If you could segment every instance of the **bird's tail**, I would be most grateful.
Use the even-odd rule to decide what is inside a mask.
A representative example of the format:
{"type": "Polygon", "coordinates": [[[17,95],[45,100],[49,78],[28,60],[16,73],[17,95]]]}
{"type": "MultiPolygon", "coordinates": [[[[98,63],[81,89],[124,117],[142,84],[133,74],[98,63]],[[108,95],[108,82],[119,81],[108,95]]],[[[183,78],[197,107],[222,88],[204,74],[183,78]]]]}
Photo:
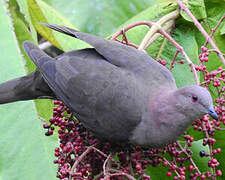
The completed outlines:
{"type": "Polygon", "coordinates": [[[53,98],[54,96],[53,92],[51,90],[47,84],[44,80],[40,72],[39,71],[35,71],[29,75],[14,79],[0,84],[0,104],[3,104],[18,101],[24,100],[28,100],[40,98],[53,98]]]}

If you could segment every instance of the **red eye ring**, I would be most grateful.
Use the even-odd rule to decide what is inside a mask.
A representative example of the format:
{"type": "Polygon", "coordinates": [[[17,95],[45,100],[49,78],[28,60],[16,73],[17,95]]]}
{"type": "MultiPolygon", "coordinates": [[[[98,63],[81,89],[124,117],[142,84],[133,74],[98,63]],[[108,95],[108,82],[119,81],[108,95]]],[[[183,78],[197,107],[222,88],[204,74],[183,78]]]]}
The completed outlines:
{"type": "Polygon", "coordinates": [[[198,97],[195,95],[192,96],[192,101],[195,102],[199,101],[198,100],[198,97]]]}

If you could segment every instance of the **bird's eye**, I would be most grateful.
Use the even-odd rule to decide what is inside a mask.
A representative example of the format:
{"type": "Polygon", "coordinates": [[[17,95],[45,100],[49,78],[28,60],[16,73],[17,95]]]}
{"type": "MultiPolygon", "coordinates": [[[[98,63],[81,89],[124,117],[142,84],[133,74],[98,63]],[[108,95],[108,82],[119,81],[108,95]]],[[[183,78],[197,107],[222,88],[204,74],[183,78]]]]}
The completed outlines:
{"type": "Polygon", "coordinates": [[[198,100],[198,97],[194,95],[192,97],[192,101],[195,102],[199,101],[198,100]]]}

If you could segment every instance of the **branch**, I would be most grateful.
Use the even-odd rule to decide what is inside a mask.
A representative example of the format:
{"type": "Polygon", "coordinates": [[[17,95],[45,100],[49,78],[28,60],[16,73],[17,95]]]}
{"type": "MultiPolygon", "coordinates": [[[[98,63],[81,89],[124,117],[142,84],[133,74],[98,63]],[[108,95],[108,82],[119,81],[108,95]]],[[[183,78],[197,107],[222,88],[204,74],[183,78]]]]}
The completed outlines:
{"type": "MultiPolygon", "coordinates": [[[[161,28],[165,31],[172,29],[173,25],[174,27],[175,21],[176,20],[171,20],[166,24],[168,25],[166,25],[161,28]]],[[[160,37],[160,35],[161,34],[157,33],[153,35],[152,38],[150,38],[148,42],[148,46],[150,46],[156,39],[160,37]]]]}
{"type": "Polygon", "coordinates": [[[103,169],[104,179],[108,179],[109,177],[108,172],[107,174],[107,169],[109,169],[105,167],[107,166],[109,159],[110,161],[111,155],[110,153],[104,162],[103,167],[103,169]]]}
{"type": "MultiPolygon", "coordinates": [[[[203,132],[204,132],[207,139],[209,138],[209,135],[204,122],[202,122],[202,126],[203,132]]],[[[212,144],[208,144],[210,153],[210,158],[212,159],[213,158],[212,155],[213,149],[212,148],[212,144]]],[[[213,173],[215,177],[216,175],[216,171],[215,167],[211,168],[213,169],[213,173]]]]}
{"type": "Polygon", "coordinates": [[[139,47],[139,50],[145,50],[149,45],[149,41],[154,34],[160,29],[161,29],[161,25],[165,23],[166,22],[167,22],[172,19],[176,19],[179,15],[179,11],[178,9],[162,17],[160,20],[153,24],[152,28],[150,29],[144,38],[139,47]]]}
{"type": "Polygon", "coordinates": [[[171,71],[176,60],[176,58],[179,52],[180,51],[176,50],[175,54],[171,63],[169,70],[171,71]]]}
{"type": "Polygon", "coordinates": [[[110,172],[114,172],[114,174],[110,174],[110,177],[117,176],[125,176],[130,180],[136,180],[134,177],[128,174],[123,172],[124,171],[120,171],[115,169],[111,169],[107,170],[110,172]]]}
{"type": "Polygon", "coordinates": [[[112,36],[110,40],[116,40],[116,38],[125,32],[137,26],[141,25],[145,25],[149,26],[146,22],[148,21],[139,21],[137,22],[136,22],[125,27],[121,30],[112,36]]]}
{"type": "Polygon", "coordinates": [[[201,173],[197,166],[194,162],[190,155],[189,155],[179,142],[177,140],[177,144],[178,146],[187,157],[190,161],[191,163],[194,167],[196,171],[200,174],[201,174],[201,173]]]}
{"type": "Polygon", "coordinates": [[[92,148],[93,146],[91,146],[87,148],[78,158],[73,165],[70,172],[69,179],[70,180],[72,179],[72,177],[74,170],[77,166],[83,159],[91,150],[93,150],[93,148],[92,148]]]}

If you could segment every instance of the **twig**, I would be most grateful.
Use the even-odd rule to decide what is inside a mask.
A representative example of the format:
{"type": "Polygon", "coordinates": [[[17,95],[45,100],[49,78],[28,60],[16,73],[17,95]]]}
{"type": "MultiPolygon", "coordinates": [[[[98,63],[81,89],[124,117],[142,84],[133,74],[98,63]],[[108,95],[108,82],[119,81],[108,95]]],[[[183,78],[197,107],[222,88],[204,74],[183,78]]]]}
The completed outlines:
{"type": "MultiPolygon", "coordinates": [[[[174,25],[175,24],[175,20],[173,19],[169,21],[166,25],[161,28],[166,31],[170,31],[174,25]]],[[[148,45],[147,44],[148,48],[156,39],[160,37],[161,34],[159,33],[154,34],[150,39],[149,38],[148,45]]]]}
{"type": "Polygon", "coordinates": [[[169,70],[171,71],[176,60],[176,58],[179,52],[180,51],[176,50],[175,54],[172,60],[169,70]]]}
{"type": "MultiPolygon", "coordinates": [[[[208,50],[209,53],[213,52],[217,53],[218,56],[219,52],[218,51],[214,49],[212,49],[208,50]]],[[[222,53],[223,56],[225,56],[225,54],[222,53]]]]}
{"type": "Polygon", "coordinates": [[[183,4],[181,0],[178,0],[177,2],[181,9],[181,10],[185,11],[190,18],[191,18],[195,25],[203,35],[206,39],[217,52],[218,50],[218,55],[224,65],[225,65],[225,60],[222,54],[216,45],[211,38],[204,29],[198,21],[187,7],[185,4],[183,4]]]}
{"type": "Polygon", "coordinates": [[[78,158],[74,163],[72,167],[70,172],[69,179],[70,180],[72,179],[72,177],[74,170],[77,166],[83,159],[92,149],[93,151],[93,146],[95,145],[88,147],[78,158]]]}
{"type": "MultiPolygon", "coordinates": [[[[92,149],[100,154],[106,158],[108,158],[108,155],[104,153],[98,149],[96,147],[92,146],[92,149]]],[[[109,157],[111,161],[119,167],[119,165],[111,156],[109,157]]]]}
{"type": "MultiPolygon", "coordinates": [[[[215,28],[213,28],[211,33],[210,34],[211,39],[218,28],[221,24],[224,19],[225,19],[225,14],[219,21],[215,28]]],[[[204,46],[207,46],[208,42],[208,39],[204,44],[204,46]]]]}
{"type": "Polygon", "coordinates": [[[103,173],[105,177],[103,178],[105,179],[109,178],[109,176],[107,172],[106,171],[106,166],[108,162],[111,157],[111,153],[110,153],[104,162],[103,167],[103,173]]]}
{"type": "MultiPolygon", "coordinates": [[[[171,163],[164,157],[160,157],[166,162],[167,162],[170,167],[172,167],[171,163]]],[[[176,171],[178,170],[174,170],[175,174],[179,177],[180,177],[180,174],[176,171]]]]}
{"type": "Polygon", "coordinates": [[[111,169],[107,170],[110,172],[114,172],[114,174],[110,174],[110,177],[117,176],[125,176],[130,180],[136,180],[134,177],[128,174],[123,172],[124,171],[120,171],[115,169],[111,169]]]}
{"type": "MultiPolygon", "coordinates": [[[[207,139],[209,138],[209,135],[207,130],[203,121],[202,122],[202,126],[203,132],[204,132],[207,139]]],[[[212,145],[210,144],[208,144],[210,153],[210,158],[212,159],[213,158],[212,155],[212,150],[213,152],[212,145]]],[[[213,169],[213,175],[216,176],[216,171],[215,167],[211,168],[213,169]]]]}
{"type": "Polygon", "coordinates": [[[178,146],[187,157],[190,161],[191,163],[199,174],[201,174],[200,170],[198,168],[191,157],[182,146],[177,140],[177,144],[178,146]]]}
{"type": "Polygon", "coordinates": [[[225,131],[225,128],[214,127],[216,130],[225,131]]]}
{"type": "Polygon", "coordinates": [[[125,27],[121,30],[115,34],[111,37],[111,40],[114,40],[119,36],[125,32],[137,26],[144,25],[150,26],[149,25],[147,22],[149,21],[139,21],[137,22],[136,22],[125,27]]]}
{"type": "Polygon", "coordinates": [[[163,50],[168,40],[169,39],[164,38],[164,39],[159,49],[159,51],[157,55],[156,60],[159,60],[163,50]]]}
{"type": "Polygon", "coordinates": [[[125,44],[127,45],[135,48],[138,49],[138,45],[135,44],[129,41],[128,41],[125,43],[123,41],[116,39],[114,40],[117,41],[123,44],[125,44]]]}

